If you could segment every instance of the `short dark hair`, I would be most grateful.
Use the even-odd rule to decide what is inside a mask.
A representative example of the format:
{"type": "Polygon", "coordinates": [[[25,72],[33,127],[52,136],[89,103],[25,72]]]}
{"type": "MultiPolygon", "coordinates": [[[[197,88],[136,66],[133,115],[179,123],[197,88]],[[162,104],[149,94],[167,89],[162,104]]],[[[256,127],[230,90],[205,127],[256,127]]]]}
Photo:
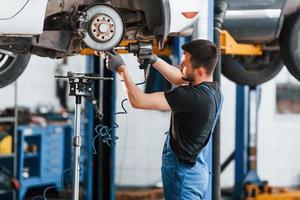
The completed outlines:
{"type": "Polygon", "coordinates": [[[212,74],[214,71],[217,62],[218,56],[218,51],[214,43],[210,41],[201,39],[197,39],[199,40],[194,40],[183,45],[182,44],[182,49],[187,52],[191,54],[191,63],[194,68],[197,68],[202,67],[206,69],[207,73],[208,74],[212,74]]]}

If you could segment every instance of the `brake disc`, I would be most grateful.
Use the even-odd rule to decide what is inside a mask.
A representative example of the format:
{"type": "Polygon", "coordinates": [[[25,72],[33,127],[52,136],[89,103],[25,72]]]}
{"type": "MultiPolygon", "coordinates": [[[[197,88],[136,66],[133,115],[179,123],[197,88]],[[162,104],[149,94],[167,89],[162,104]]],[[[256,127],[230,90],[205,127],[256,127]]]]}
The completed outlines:
{"type": "Polygon", "coordinates": [[[86,10],[86,18],[88,21],[86,28],[86,34],[82,41],[90,48],[98,51],[102,51],[109,50],[118,45],[123,38],[124,30],[124,24],[121,16],[117,10],[110,6],[105,4],[101,4],[90,7],[86,10]]]}

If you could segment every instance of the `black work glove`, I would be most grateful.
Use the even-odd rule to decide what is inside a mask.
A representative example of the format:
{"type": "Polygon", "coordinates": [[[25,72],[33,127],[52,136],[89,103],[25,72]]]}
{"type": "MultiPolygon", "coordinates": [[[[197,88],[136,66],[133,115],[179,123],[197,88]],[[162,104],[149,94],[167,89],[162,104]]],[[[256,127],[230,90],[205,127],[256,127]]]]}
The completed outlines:
{"type": "Polygon", "coordinates": [[[147,60],[150,65],[153,65],[158,59],[157,55],[153,54],[148,54],[150,55],[139,55],[138,57],[138,61],[139,63],[143,63],[145,59],[146,60],[147,60]]]}
{"type": "Polygon", "coordinates": [[[125,65],[124,61],[123,60],[119,54],[114,50],[110,50],[112,51],[106,51],[106,54],[109,56],[106,67],[110,70],[116,72],[118,71],[118,69],[121,65],[125,65]]]}

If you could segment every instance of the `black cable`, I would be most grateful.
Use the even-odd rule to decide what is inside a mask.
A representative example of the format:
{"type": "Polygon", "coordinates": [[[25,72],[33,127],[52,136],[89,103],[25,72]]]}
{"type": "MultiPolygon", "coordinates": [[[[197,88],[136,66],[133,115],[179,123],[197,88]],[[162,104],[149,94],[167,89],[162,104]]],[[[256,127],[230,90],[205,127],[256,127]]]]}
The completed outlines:
{"type": "MultiPolygon", "coordinates": [[[[102,142],[107,144],[109,147],[113,147],[115,144],[117,139],[120,139],[116,136],[112,136],[111,131],[114,129],[119,128],[119,125],[114,121],[116,120],[112,119],[114,125],[111,129],[107,126],[100,124],[95,127],[95,131],[97,134],[93,139],[93,154],[95,154],[97,153],[94,145],[95,139],[101,136],[102,138],[102,142]]],[[[121,105],[123,111],[115,113],[115,116],[119,114],[127,114],[127,111],[124,106],[125,101],[129,100],[126,98],[122,100],[121,105]]],[[[146,83],[147,79],[147,69],[144,69],[144,81],[139,83],[134,84],[136,85],[141,85],[146,83]]]]}
{"type": "Polygon", "coordinates": [[[121,106],[123,110],[124,111],[115,113],[115,115],[122,114],[127,114],[127,111],[124,106],[125,101],[129,100],[126,98],[122,100],[121,105],[121,106]]]}

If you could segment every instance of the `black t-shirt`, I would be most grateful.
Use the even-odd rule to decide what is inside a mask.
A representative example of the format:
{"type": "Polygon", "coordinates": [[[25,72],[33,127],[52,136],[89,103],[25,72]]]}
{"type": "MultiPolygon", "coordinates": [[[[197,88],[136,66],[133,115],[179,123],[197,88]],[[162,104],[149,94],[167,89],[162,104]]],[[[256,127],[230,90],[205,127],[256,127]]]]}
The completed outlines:
{"type": "Polygon", "coordinates": [[[221,93],[218,85],[214,82],[203,82],[195,86],[186,85],[177,87],[169,91],[165,92],[165,97],[171,108],[172,112],[170,127],[169,132],[171,136],[171,148],[179,159],[184,162],[190,164],[195,164],[197,156],[208,141],[215,117],[216,109],[214,98],[209,93],[208,89],[203,87],[202,85],[209,87],[215,95],[219,104],[221,97],[221,93]]]}

